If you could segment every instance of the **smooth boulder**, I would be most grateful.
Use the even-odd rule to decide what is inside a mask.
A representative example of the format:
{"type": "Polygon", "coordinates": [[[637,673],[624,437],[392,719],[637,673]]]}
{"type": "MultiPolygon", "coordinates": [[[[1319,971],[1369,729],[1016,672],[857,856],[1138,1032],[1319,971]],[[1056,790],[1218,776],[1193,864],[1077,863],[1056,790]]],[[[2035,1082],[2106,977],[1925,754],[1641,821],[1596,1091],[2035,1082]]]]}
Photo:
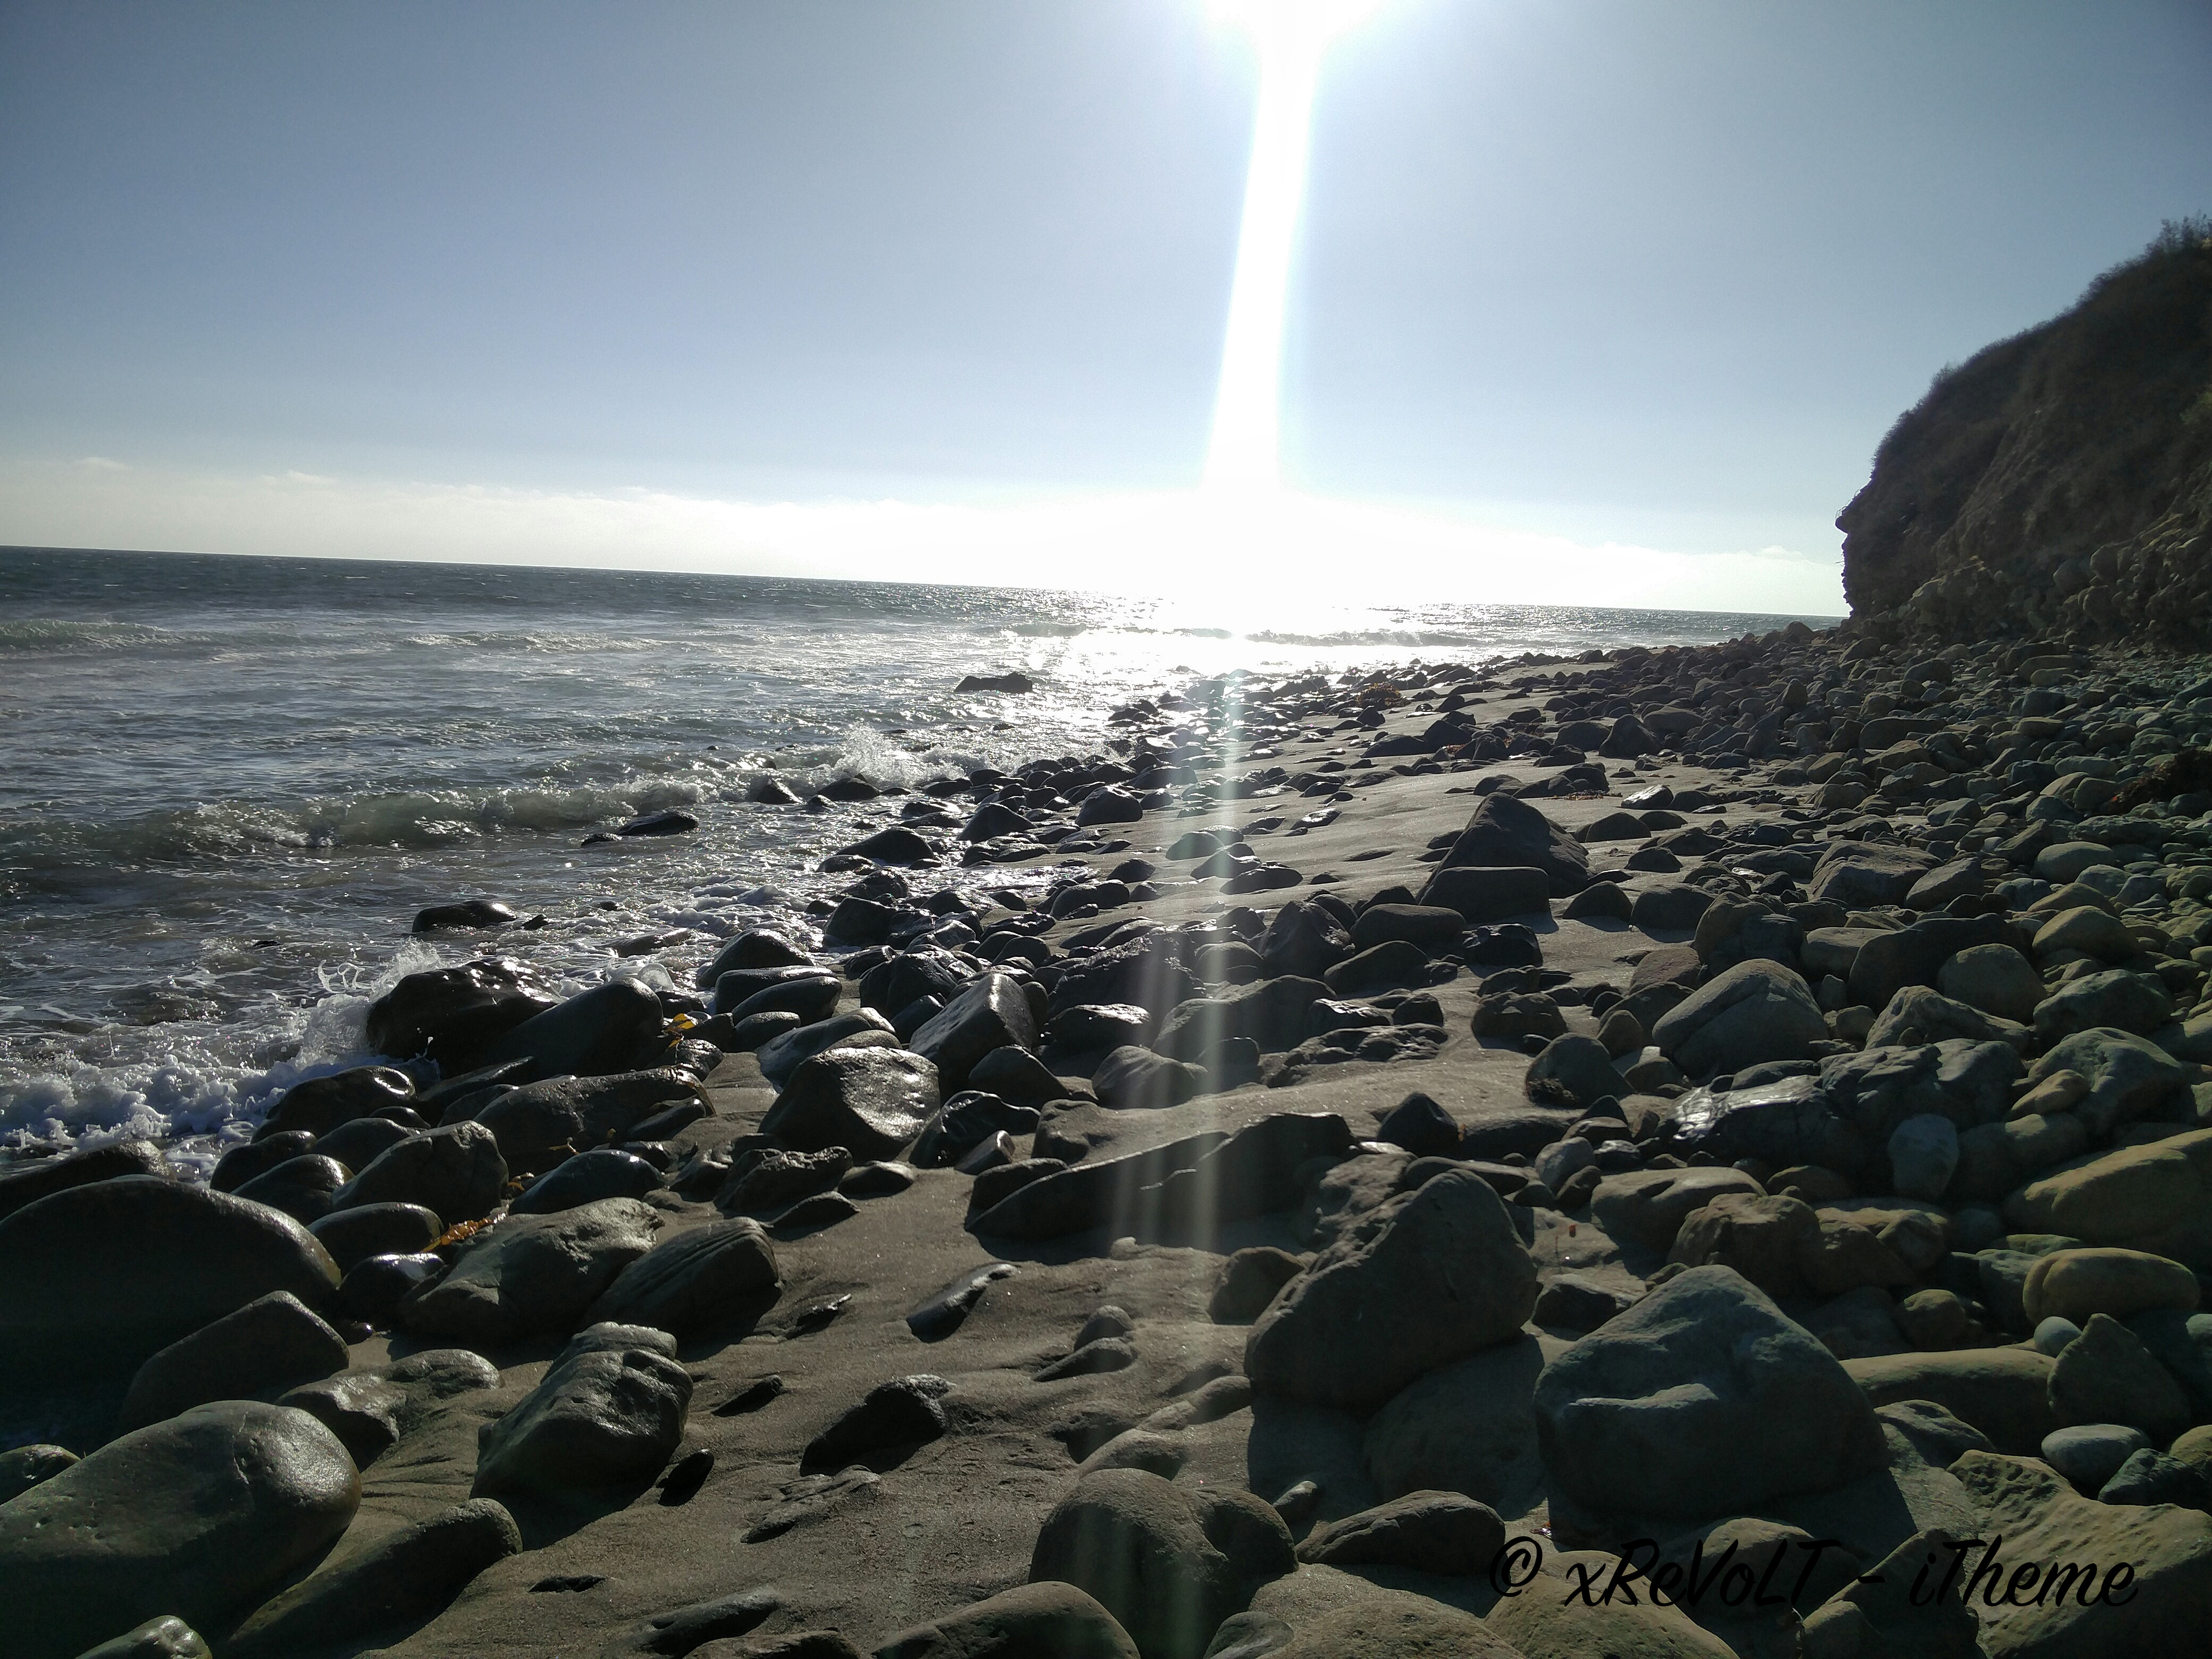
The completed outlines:
{"type": "Polygon", "coordinates": [[[236,1401],[210,1404],[118,1438],[0,1509],[0,1585],[7,1586],[3,1627],[8,1651],[19,1659],[64,1659],[165,1613],[200,1629],[224,1628],[321,1554],[349,1526],[362,1500],[359,1475],[340,1442],[314,1417],[285,1407],[236,1401]]]}
{"type": "Polygon", "coordinates": [[[507,1413],[482,1428],[471,1497],[518,1494],[547,1499],[581,1497],[646,1483],[664,1466],[681,1439],[694,1387],[689,1372],[672,1358],[674,1340],[660,1333],[602,1324],[579,1334],[549,1367],[538,1385],[507,1413]]]}
{"type": "Polygon", "coordinates": [[[658,1216],[651,1207],[635,1200],[612,1198],[545,1216],[511,1217],[467,1245],[447,1274],[409,1293],[399,1307],[399,1320],[408,1329],[481,1348],[536,1333],[569,1329],[626,1267],[652,1249],[658,1216]]]}
{"type": "Polygon", "coordinates": [[[325,1377],[347,1367],[349,1347],[337,1332],[288,1292],[279,1291],[256,1300],[150,1356],[135,1375],[118,1417],[118,1431],[128,1432],[210,1401],[256,1398],[325,1377]]]}
{"type": "Polygon", "coordinates": [[[1887,1452],[1872,1406],[1835,1357],[1747,1279],[1725,1267],[1700,1267],[1683,1272],[1551,1361],[1538,1381],[1534,1398],[1540,1449],[1553,1484],[1576,1503],[1595,1512],[1692,1519],[1746,1513],[1782,1496],[1831,1490],[1883,1466],[1887,1452]]]}
{"type": "Polygon", "coordinates": [[[1810,989],[1798,974],[1768,959],[1754,958],[1737,963],[1709,980],[1657,1020],[1651,1035],[1662,1053],[1689,1075],[1698,1077],[1737,1071],[1763,1062],[1803,1060],[1812,1043],[1827,1037],[1826,1023],[1810,989]]]}

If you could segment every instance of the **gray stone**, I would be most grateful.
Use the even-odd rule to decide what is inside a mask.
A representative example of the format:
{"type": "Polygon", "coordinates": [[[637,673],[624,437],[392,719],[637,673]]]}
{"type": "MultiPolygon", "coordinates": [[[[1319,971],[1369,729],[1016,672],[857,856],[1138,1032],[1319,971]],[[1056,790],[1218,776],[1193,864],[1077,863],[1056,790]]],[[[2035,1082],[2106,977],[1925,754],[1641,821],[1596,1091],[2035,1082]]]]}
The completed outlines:
{"type": "Polygon", "coordinates": [[[781,1088],[800,1063],[832,1048],[901,1047],[890,1019],[872,1009],[864,1007],[853,1012],[837,1015],[787,1030],[770,1039],[754,1052],[761,1071],[771,1085],[781,1088]]]}
{"type": "Polygon", "coordinates": [[[1009,974],[991,970],[972,981],[914,1034],[912,1048],[935,1066],[940,1087],[951,1092],[965,1087],[972,1067],[994,1050],[1010,1044],[1027,1050],[1036,1047],[1036,1024],[1023,986],[1009,974]]]}
{"type": "Polygon", "coordinates": [[[594,1327],[579,1334],[546,1370],[538,1385],[507,1413],[482,1428],[472,1497],[522,1494],[552,1498],[645,1485],[663,1468],[682,1437],[694,1384],[685,1369],[659,1348],[672,1340],[649,1346],[635,1343],[631,1327],[594,1327]]]}
{"type": "Polygon", "coordinates": [[[944,1437],[949,1423],[941,1400],[951,1386],[943,1377],[919,1373],[879,1384],[813,1437],[801,1454],[801,1474],[834,1473],[859,1463],[880,1472],[895,1466],[918,1447],[944,1437]]]}
{"type": "Polygon", "coordinates": [[[1456,1492],[1422,1490],[1318,1527],[1297,1547],[1297,1559],[1307,1563],[1339,1566],[1370,1565],[1390,1566],[1443,1577],[1486,1577],[1506,1537],[1505,1527],[1495,1510],[1456,1492]]]}
{"type": "Polygon", "coordinates": [[[58,1444],[33,1443],[0,1452],[0,1504],[4,1504],[42,1481],[52,1477],[80,1461],[77,1455],[58,1444]]]}
{"type": "Polygon", "coordinates": [[[1923,985],[1900,987],[1877,1014],[1864,1039],[1866,1048],[1917,1046],[1954,1040],[1976,1042],[2002,1041],[2024,1050],[2033,1036],[2027,1027],[1992,1016],[1923,985]]]}
{"type": "Polygon", "coordinates": [[[1536,1300],[1536,1271],[1502,1201],[1478,1174],[1452,1170],[1387,1202],[1353,1225],[1278,1297],[1255,1324],[1247,1343],[1245,1370],[1255,1388],[1307,1402],[1353,1408],[1380,1405],[1425,1370],[1517,1337],[1536,1300]]]}
{"type": "Polygon", "coordinates": [[[1554,1103],[1554,1091],[1563,1091],[1572,1105],[1586,1111],[1605,1098],[1617,1099],[1632,1091],[1601,1042],[1577,1033],[1554,1037],[1535,1058],[1526,1073],[1525,1087],[1531,1099],[1554,1103]]]}
{"type": "Polygon", "coordinates": [[[1451,1490],[1497,1509],[1513,1510],[1540,1485],[1534,1407],[1534,1389],[1545,1362],[1545,1346],[1538,1338],[1525,1336],[1428,1371],[1408,1384],[1368,1420],[1362,1442],[1362,1458],[1376,1492],[1389,1499],[1425,1489],[1451,1490]]]}
{"type": "Polygon", "coordinates": [[[1070,1092],[1054,1073],[1030,1050],[1018,1046],[1009,1045],[989,1052],[969,1070],[968,1087],[988,1092],[1018,1107],[1037,1108],[1066,1098],[1070,1092]]]}
{"type": "Polygon", "coordinates": [[[1958,1129],[1949,1118],[1930,1113],[1906,1118],[1893,1133],[1887,1143],[1894,1191],[1900,1194],[1930,1200],[1940,1199],[1950,1183],[1960,1158],[1958,1129]]]}
{"type": "Polygon", "coordinates": [[[161,1615],[148,1620],[129,1632],[87,1650],[77,1659],[210,1659],[211,1650],[202,1638],[182,1620],[172,1615],[161,1615]]]}
{"type": "Polygon", "coordinates": [[[0,1176],[0,1220],[36,1200],[70,1188],[131,1176],[167,1177],[168,1171],[157,1146],[138,1139],[9,1166],[0,1176]]]}
{"type": "Polygon", "coordinates": [[[264,1604],[223,1644],[223,1659],[283,1659],[326,1645],[405,1635],[443,1610],[481,1571],[522,1549],[520,1532],[505,1508],[492,1499],[477,1498],[450,1507],[422,1522],[401,1527],[337,1566],[319,1571],[264,1604]]]}
{"type": "Polygon", "coordinates": [[[2092,1136],[2102,1136],[2142,1115],[2194,1082],[2197,1068],[2177,1060],[2145,1038],[2118,1029],[2090,1029],[2064,1036],[2035,1061],[2027,1073],[2031,1086],[2061,1071],[2074,1071],[2090,1081],[2090,1092],[2070,1109],[2092,1136]]]}
{"type": "Polygon", "coordinates": [[[1144,1659],[1201,1659],[1222,1620],[1246,1607],[1259,1584],[1291,1571],[1296,1564],[1287,1529],[1273,1510],[1250,1493],[1227,1488],[1182,1488],[1141,1469],[1107,1469],[1084,1477],[1046,1518],[1032,1553],[1030,1579],[1070,1583],[1091,1596],[1123,1627],[1144,1659]]]}
{"type": "Polygon", "coordinates": [[[761,1131],[795,1150],[812,1152],[841,1146],[861,1159],[890,1158],[915,1139],[939,1103],[939,1072],[922,1054],[901,1048],[830,1049],[801,1064],[761,1123],[761,1131]]]}
{"type": "Polygon", "coordinates": [[[1092,1087],[1101,1104],[1116,1110],[1157,1109],[1182,1104],[1204,1091],[1206,1081],[1204,1069],[1194,1063],[1175,1060],[1133,1045],[1114,1049],[1103,1059],[1092,1075],[1092,1087]]]}
{"type": "Polygon", "coordinates": [[[2046,994],[2042,978],[2025,956],[2009,944],[1973,945],[1954,954],[1940,969],[1936,985],[1943,994],[1999,1018],[2018,1023],[2033,1022],[2035,1008],[2046,994]]]}
{"type": "Polygon", "coordinates": [[[314,1418],[284,1407],[235,1401],[210,1404],[120,1437],[0,1509],[0,1583],[8,1585],[7,1643],[21,1659],[65,1659],[147,1620],[168,1613],[197,1628],[226,1628],[320,1554],[348,1528],[361,1502],[360,1478],[340,1443],[314,1418]]]}
{"type": "Polygon", "coordinates": [[[1934,867],[1934,860],[1925,854],[1892,844],[1869,842],[1834,842],[1819,860],[1806,887],[1809,899],[1838,902],[1849,910],[1904,904],[1914,885],[1934,867]]]}
{"type": "Polygon", "coordinates": [[[2050,1402],[2059,1420],[2065,1425],[2122,1424],[2142,1430],[2156,1445],[2164,1445],[2191,1425],[2190,1402],[2179,1384],[2130,1329],[2106,1314],[2094,1314],[2084,1323],[2081,1336],[2068,1345],[2054,1361],[2050,1381],[2050,1402]]]}
{"type": "Polygon", "coordinates": [[[1764,1189],[1750,1175],[1729,1168],[1639,1170],[1602,1179],[1591,1200],[1591,1218],[1617,1243],[1663,1252],[1671,1247],[1685,1219],[1726,1194],[1762,1196],[1764,1189]]]}
{"type": "Polygon", "coordinates": [[[652,1249],[656,1212],[638,1200],[615,1198],[542,1217],[511,1218],[469,1243],[446,1276],[409,1294],[400,1306],[399,1321],[412,1331],[453,1339],[473,1346],[495,1346],[526,1334],[568,1330],[628,1265],[652,1249]]]}
{"type": "Polygon", "coordinates": [[[1804,1059],[1812,1042],[1826,1039],[1827,1025],[1811,992],[1799,975],[1771,961],[1756,959],[1741,963],[1712,978],[1658,1020],[1651,1034],[1662,1052],[1692,1077],[1730,1073],[1762,1062],[1804,1059]]]}
{"type": "Polygon", "coordinates": [[[1554,1484],[1576,1503],[1595,1512],[1692,1519],[1741,1514],[1789,1494],[1832,1490],[1881,1467],[1888,1455],[1869,1401],[1831,1353],[1740,1275],[1723,1267],[1686,1269],[1546,1366],[1534,1398],[1541,1454],[1554,1484]]]}
{"type": "Polygon", "coordinates": [[[377,1156],[333,1197],[333,1212],[391,1203],[418,1205],[451,1224],[479,1219],[490,1212],[503,1194],[509,1171],[493,1130],[481,1123],[465,1121],[410,1137],[377,1156]]]}
{"type": "Polygon", "coordinates": [[[895,1635],[875,1650],[875,1659],[1139,1659],[1139,1649],[1109,1613],[1090,1595],[1070,1583],[1048,1581],[1020,1585],[895,1635]]]}
{"type": "Polygon", "coordinates": [[[427,1250],[446,1231],[442,1218],[422,1206],[405,1203],[378,1203],[337,1212],[309,1225],[309,1231],[331,1255],[342,1273],[371,1256],[389,1254],[408,1255],[427,1250]]]}
{"type": "Polygon", "coordinates": [[[2175,1017],[2171,993],[2157,975],[2112,969],[2081,976],[2064,984],[2036,1006],[2033,1019],[2037,1041],[2045,1046],[2092,1028],[2112,1028],[2144,1036],[2167,1024],[2175,1017]]]}
{"type": "Polygon", "coordinates": [[[725,1320],[756,1313],[780,1291],[780,1273],[772,1243],[757,1221],[743,1218],[711,1223],[666,1239],[624,1267],[589,1310],[592,1322],[617,1322],[659,1328],[683,1339],[725,1320]]]}
{"type": "Polygon", "coordinates": [[[203,1328],[150,1357],[136,1373],[118,1417],[118,1431],[125,1433],[213,1401],[249,1399],[273,1394],[345,1369],[349,1348],[343,1337],[288,1292],[272,1292],[203,1328]]]}
{"type": "Polygon", "coordinates": [[[64,1188],[21,1208],[0,1223],[0,1373],[47,1381],[89,1374],[129,1375],[153,1352],[262,1296],[286,1291],[313,1310],[331,1304],[339,1274],[329,1255],[300,1223],[264,1206],[160,1178],[130,1176],[64,1188]]]}
{"type": "Polygon", "coordinates": [[[548,1214],[608,1198],[640,1198],[665,1184],[660,1172],[643,1158],[612,1147],[598,1147],[568,1158],[536,1180],[510,1203],[509,1214],[548,1214]]]}
{"type": "MultiPolygon", "coordinates": [[[[499,1150],[512,1175],[526,1177],[544,1173],[580,1151],[628,1138],[633,1125],[673,1103],[697,1097],[701,1088],[696,1077],[678,1066],[613,1073],[556,1077],[514,1090],[485,1106],[476,1120],[496,1136],[499,1150]]],[[[453,1220],[451,1212],[431,1202],[430,1206],[453,1220]]]]}
{"type": "Polygon", "coordinates": [[[2149,1449],[2149,1439],[2140,1429],[2120,1424],[2096,1424],[2060,1428],[2045,1437],[2039,1450],[2043,1459],[2081,1492],[2095,1495],[2136,1450],[2149,1449]]]}
{"type": "Polygon", "coordinates": [[[614,980],[580,994],[528,1019],[485,1046],[475,1064],[489,1065],[521,1058],[534,1060],[542,1075],[591,1078],[619,1073],[631,1069],[645,1045],[659,1036],[666,1020],[659,1000],[649,988],[629,980],[614,980]]]}
{"type": "MultiPolygon", "coordinates": [[[[1438,872],[1462,867],[1539,869],[1546,874],[1553,897],[1569,897],[1589,884],[1588,852],[1572,836],[1552,823],[1539,809],[1503,793],[1486,796],[1440,863],[1438,872]]],[[[1443,903],[1432,882],[1421,897],[1424,903],[1443,903]]]]}

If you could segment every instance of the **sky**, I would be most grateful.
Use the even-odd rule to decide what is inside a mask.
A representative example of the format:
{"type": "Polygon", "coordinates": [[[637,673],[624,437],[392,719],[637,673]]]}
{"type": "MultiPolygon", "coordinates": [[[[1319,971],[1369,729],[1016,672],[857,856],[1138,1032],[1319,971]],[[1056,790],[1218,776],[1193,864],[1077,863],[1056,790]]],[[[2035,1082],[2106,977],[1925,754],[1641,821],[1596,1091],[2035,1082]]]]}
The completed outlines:
{"type": "Polygon", "coordinates": [[[7,1],[0,33],[0,544],[609,564],[1099,587],[1357,584],[1362,592],[1839,613],[1838,512],[1863,482],[1878,439],[1942,366],[2060,311],[2170,219],[2212,207],[2212,8],[2199,1],[1374,0],[1317,58],[1267,366],[1273,476],[1240,494],[1206,486],[1268,32],[1215,0],[666,0],[332,5],[7,1]]]}

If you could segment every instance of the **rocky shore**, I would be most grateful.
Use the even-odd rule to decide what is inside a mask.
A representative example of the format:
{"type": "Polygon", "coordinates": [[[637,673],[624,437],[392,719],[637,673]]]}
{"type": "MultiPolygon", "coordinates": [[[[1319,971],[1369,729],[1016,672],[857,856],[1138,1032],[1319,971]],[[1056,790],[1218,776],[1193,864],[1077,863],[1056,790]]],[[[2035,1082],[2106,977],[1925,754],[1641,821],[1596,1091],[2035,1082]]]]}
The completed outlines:
{"type": "Polygon", "coordinates": [[[136,1143],[0,1168],[0,1398],[50,1442],[0,1452],[0,1601],[9,1655],[293,1656],[1231,1656],[2197,1655],[2212,1619],[2212,662],[2057,639],[1915,646],[1899,628],[1856,623],[1691,648],[1268,683],[1231,678],[1117,712],[1098,750],[881,797],[879,828],[831,860],[845,890],[787,927],[662,952],[696,996],[615,980],[563,1001],[499,951],[499,907],[431,919],[483,955],[403,981],[370,1013],[380,1063],[296,1086],[200,1188],[136,1143]],[[996,885],[1000,867],[1054,871],[1048,890],[996,885]]]}

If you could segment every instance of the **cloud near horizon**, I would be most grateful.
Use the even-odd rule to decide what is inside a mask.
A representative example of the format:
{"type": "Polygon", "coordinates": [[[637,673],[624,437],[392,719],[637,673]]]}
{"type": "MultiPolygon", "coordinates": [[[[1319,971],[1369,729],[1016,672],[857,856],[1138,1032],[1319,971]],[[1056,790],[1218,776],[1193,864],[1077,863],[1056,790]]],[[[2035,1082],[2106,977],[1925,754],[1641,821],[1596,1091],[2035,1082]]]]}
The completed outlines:
{"type": "Polygon", "coordinates": [[[141,467],[94,455],[73,462],[0,464],[0,541],[25,545],[605,568],[1070,589],[1221,599],[1550,604],[1837,616],[1844,613],[1837,557],[1775,547],[1691,553],[1608,541],[1588,543],[1485,521],[1474,513],[1279,492],[1196,491],[1067,495],[989,504],[872,501],[747,501],[640,489],[594,493],[287,473],[237,474],[141,467]]]}

